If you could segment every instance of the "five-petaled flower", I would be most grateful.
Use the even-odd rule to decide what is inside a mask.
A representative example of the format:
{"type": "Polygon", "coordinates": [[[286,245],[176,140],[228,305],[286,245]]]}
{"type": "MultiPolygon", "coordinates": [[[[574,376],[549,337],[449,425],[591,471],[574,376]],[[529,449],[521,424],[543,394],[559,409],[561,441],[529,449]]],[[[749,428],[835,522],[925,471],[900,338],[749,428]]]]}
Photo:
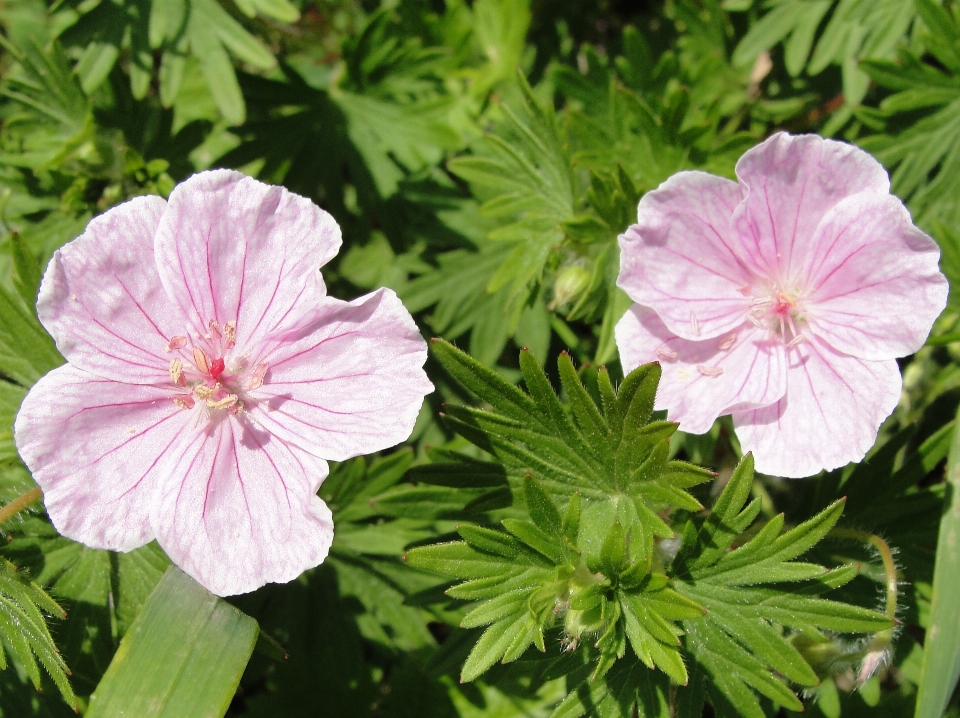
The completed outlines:
{"type": "Polygon", "coordinates": [[[382,289],[348,303],[328,297],[318,269],[336,255],[342,241],[336,221],[309,200],[228,170],[199,173],[174,189],[168,202],[156,196],[133,199],[92,220],[83,235],[56,252],[42,280],[37,313],[68,362],[32,387],[14,425],[17,447],[44,493],[47,511],[60,533],[93,547],[129,551],[155,538],[175,563],[214,593],[226,595],[248,592],[268,582],[286,582],[325,559],[333,537],[332,513],[315,493],[328,471],[326,460],[341,460],[393,446],[409,437],[424,396],[433,389],[423,370],[427,347],[408,312],[390,290],[382,289]]]}
{"type": "Polygon", "coordinates": [[[898,404],[902,382],[895,358],[918,351],[947,300],[947,282],[938,269],[938,245],[914,226],[904,205],[889,193],[888,175],[876,160],[853,146],[812,135],[795,136],[779,133],[744,154],[735,167],[739,183],[700,172],[680,172],[641,199],[637,220],[620,239],[622,251],[619,284],[636,303],[617,325],[616,336],[625,370],[650,361],[660,361],[664,373],[656,403],[687,432],[705,433],[719,415],[731,414],[743,451],[753,451],[760,472],[798,478],[862,459],[875,440],[879,426],[898,404]]]}

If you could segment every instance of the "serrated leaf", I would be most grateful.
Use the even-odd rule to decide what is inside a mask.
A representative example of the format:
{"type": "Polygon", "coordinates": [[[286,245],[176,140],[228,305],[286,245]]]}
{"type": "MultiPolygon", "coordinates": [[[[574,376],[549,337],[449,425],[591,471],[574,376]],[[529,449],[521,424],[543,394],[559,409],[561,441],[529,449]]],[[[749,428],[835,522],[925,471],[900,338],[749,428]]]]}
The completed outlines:
{"type": "Polygon", "coordinates": [[[554,503],[533,476],[524,476],[523,483],[524,496],[530,516],[536,526],[548,535],[560,537],[561,533],[561,517],[554,503]]]}
{"type": "MultiPolygon", "coordinates": [[[[40,690],[41,678],[38,661],[50,676],[71,708],[77,710],[78,702],[68,679],[70,671],[55,644],[45,621],[44,613],[65,619],[66,613],[38,585],[19,572],[14,564],[4,559],[0,559],[0,631],[7,648],[26,670],[35,687],[40,690]]],[[[0,647],[1,670],[6,668],[6,659],[0,647]]]]}
{"type": "Polygon", "coordinates": [[[528,611],[524,610],[490,626],[484,633],[471,651],[461,671],[461,680],[465,682],[473,681],[494,664],[502,658],[518,634],[527,635],[528,628],[533,624],[533,618],[528,611]]]}
{"type": "Polygon", "coordinates": [[[525,613],[528,599],[528,591],[520,590],[519,591],[505,592],[485,602],[468,613],[461,621],[460,626],[464,628],[474,628],[501,621],[516,614],[525,613]]]}

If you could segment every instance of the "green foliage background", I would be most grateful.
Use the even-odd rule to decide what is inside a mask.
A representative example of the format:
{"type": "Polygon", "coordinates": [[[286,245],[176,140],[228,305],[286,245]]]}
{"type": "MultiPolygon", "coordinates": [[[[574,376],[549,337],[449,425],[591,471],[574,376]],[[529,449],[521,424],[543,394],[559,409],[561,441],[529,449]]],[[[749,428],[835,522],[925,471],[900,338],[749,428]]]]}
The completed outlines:
{"type": "Polygon", "coordinates": [[[655,371],[621,376],[612,329],[630,303],[614,284],[620,262],[615,238],[635,218],[637,199],[678,170],[695,168],[730,177],[741,153],[777,130],[816,132],[858,144],[883,162],[918,224],[941,244],[943,272],[960,287],[960,4],[947,0],[7,0],[0,1],[0,504],[36,487],[12,446],[12,420],[29,386],[62,360],[32,309],[43,268],[55,249],[81,233],[88,219],[139,193],[168,194],[176,182],[209,167],[230,167],[312,198],[343,226],[345,248],[324,274],[332,295],[350,299],[380,285],[395,288],[426,334],[455,343],[435,342],[428,370],[436,385],[406,446],[336,466],[319,493],[334,511],[337,532],[329,560],[296,581],[218,603],[189,592],[155,544],[124,555],[88,549],[59,536],[36,504],[1,524],[9,540],[0,551],[0,717],[115,715],[135,677],[163,665],[172,677],[210,670],[211,692],[178,693],[158,669],[152,715],[449,717],[580,716],[859,716],[960,715],[956,686],[960,557],[942,547],[960,522],[960,447],[950,452],[960,394],[960,296],[954,292],[926,347],[903,363],[904,397],[865,463],[798,482],[756,475],[724,419],[704,436],[685,436],[652,411],[655,371]],[[897,628],[883,618],[885,578],[881,556],[853,536],[878,535],[897,551],[897,628]],[[156,627],[187,625],[186,606],[209,606],[190,646],[144,642],[156,627]],[[855,670],[875,643],[893,637],[891,662],[857,689],[855,670]]]}

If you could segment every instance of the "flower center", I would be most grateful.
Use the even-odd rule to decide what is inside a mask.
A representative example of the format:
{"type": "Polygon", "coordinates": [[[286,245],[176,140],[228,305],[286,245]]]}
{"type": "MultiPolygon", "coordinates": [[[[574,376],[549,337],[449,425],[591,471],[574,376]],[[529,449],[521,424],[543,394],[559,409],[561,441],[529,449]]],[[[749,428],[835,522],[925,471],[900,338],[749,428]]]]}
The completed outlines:
{"type": "MultiPolygon", "coordinates": [[[[786,291],[779,287],[772,287],[751,301],[751,309],[746,318],[754,325],[767,330],[779,336],[790,348],[805,340],[802,330],[806,323],[800,291],[786,291]]],[[[743,293],[748,295],[752,293],[751,289],[743,293]]]]}
{"type": "Polygon", "coordinates": [[[166,352],[178,352],[170,362],[170,377],[178,392],[173,398],[175,404],[184,409],[192,409],[199,403],[210,414],[223,410],[233,414],[243,413],[245,401],[250,401],[249,392],[262,387],[268,368],[265,363],[252,363],[245,357],[232,355],[236,339],[236,321],[227,322],[222,329],[217,321],[211,319],[208,324],[209,331],[203,334],[195,331],[192,336],[175,336],[167,343],[166,352]]]}

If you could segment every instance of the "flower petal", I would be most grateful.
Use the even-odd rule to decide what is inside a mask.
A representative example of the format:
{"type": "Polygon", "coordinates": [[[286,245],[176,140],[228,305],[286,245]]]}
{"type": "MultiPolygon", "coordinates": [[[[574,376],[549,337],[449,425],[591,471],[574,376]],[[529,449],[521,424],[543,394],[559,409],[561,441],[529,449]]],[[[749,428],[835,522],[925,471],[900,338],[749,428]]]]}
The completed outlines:
{"type": "Polygon", "coordinates": [[[91,220],[83,235],[63,247],[54,254],[45,273],[39,292],[37,307],[40,320],[55,339],[58,349],[71,364],[107,379],[138,383],[155,383],[168,378],[168,363],[161,359],[170,339],[182,331],[184,321],[177,307],[170,302],[157,274],[154,256],[154,236],[167,202],[158,197],[139,197],[122,204],[91,220]]]}
{"type": "Polygon", "coordinates": [[[189,419],[189,413],[175,407],[169,390],[147,385],[125,384],[96,377],[67,364],[48,373],[30,390],[16,418],[15,435],[18,451],[44,493],[45,506],[56,528],[65,536],[95,548],[129,551],[154,539],[148,519],[155,486],[166,477],[159,468],[160,457],[176,444],[189,419]]]}
{"type": "Polygon", "coordinates": [[[218,170],[199,173],[177,186],[171,194],[168,208],[157,231],[156,252],[161,278],[171,297],[193,324],[189,331],[204,334],[212,318],[222,325],[235,320],[237,352],[241,353],[267,335],[297,324],[305,310],[326,295],[319,268],[335,256],[341,244],[340,229],[331,216],[308,200],[277,186],[267,185],[234,171],[218,170]]]}
{"type": "Polygon", "coordinates": [[[890,359],[914,353],[923,345],[934,321],[946,305],[949,284],[938,269],[939,249],[934,241],[913,225],[908,211],[897,198],[887,195],[859,194],[842,201],[824,217],[814,236],[808,277],[802,282],[810,296],[808,315],[817,335],[842,352],[870,360],[890,359]]]}
{"type": "Polygon", "coordinates": [[[887,195],[890,182],[885,170],[872,156],[854,146],[815,135],[792,136],[781,131],[745,153],[737,163],[736,172],[744,189],[745,199],[734,221],[743,246],[744,255],[758,274],[776,282],[787,282],[809,261],[807,246],[822,218],[842,199],[861,192],[887,195]]]}
{"type": "Polygon", "coordinates": [[[784,348],[781,342],[770,341],[762,331],[746,323],[734,332],[709,340],[694,342],[677,337],[669,331],[653,310],[635,304],[619,322],[615,331],[624,371],[629,371],[643,363],[657,361],[661,363],[662,375],[656,398],[656,409],[668,411],[668,418],[679,423],[681,431],[698,434],[708,432],[717,417],[729,413],[734,409],[765,406],[778,401],[786,391],[786,369],[784,348]]]}
{"type": "Polygon", "coordinates": [[[790,352],[786,395],[778,403],[764,408],[733,413],[733,420],[743,451],[753,451],[757,470],[766,474],[796,478],[814,475],[824,469],[831,470],[862,459],[875,442],[880,424],[894,409],[899,401],[902,383],[896,360],[866,361],[836,352],[826,344],[815,338],[798,345],[790,352]]]}
{"type": "Polygon", "coordinates": [[[321,315],[292,340],[278,344],[262,359],[269,367],[264,385],[250,394],[253,400],[249,410],[271,433],[321,457],[338,461],[393,446],[409,437],[426,394],[434,390],[423,369],[428,349],[409,313],[391,290],[384,288],[348,303],[331,298],[324,299],[321,315]]]}
{"type": "Polygon", "coordinates": [[[732,181],[700,172],[680,172],[643,197],[638,205],[638,222],[620,236],[621,268],[618,284],[637,303],[654,309],[672,333],[689,340],[707,339],[735,329],[742,323],[750,307],[749,299],[737,290],[751,283],[753,277],[737,254],[739,246],[731,226],[734,211],[742,199],[741,187],[732,181]]]}
{"type": "Polygon", "coordinates": [[[333,538],[332,513],[314,493],[328,471],[327,464],[271,436],[248,417],[221,415],[216,423],[199,425],[163,462],[169,479],[160,486],[150,515],[159,544],[176,564],[214,594],[224,596],[250,592],[269,582],[286,582],[324,561],[333,538]]]}

